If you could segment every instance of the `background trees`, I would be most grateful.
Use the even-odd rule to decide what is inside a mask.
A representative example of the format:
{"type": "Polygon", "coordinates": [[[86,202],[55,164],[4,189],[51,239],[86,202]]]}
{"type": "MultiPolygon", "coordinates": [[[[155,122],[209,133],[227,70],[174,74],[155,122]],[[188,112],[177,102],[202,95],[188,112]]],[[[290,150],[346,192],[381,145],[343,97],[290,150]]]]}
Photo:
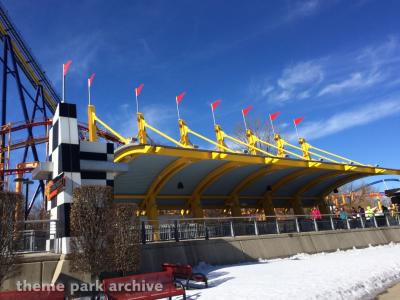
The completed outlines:
{"type": "Polygon", "coordinates": [[[23,216],[22,208],[23,206],[23,199],[21,195],[13,192],[0,192],[0,286],[7,277],[12,275],[15,270],[16,251],[18,240],[19,228],[22,224],[18,223],[17,216],[23,216]]]}

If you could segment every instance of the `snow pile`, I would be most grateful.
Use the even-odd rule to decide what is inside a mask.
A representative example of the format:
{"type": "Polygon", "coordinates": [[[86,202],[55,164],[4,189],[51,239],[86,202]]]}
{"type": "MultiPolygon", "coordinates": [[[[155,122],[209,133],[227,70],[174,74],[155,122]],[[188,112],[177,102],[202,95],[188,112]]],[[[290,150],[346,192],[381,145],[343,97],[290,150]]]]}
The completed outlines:
{"type": "Polygon", "coordinates": [[[258,263],[252,263],[227,266],[211,266],[204,264],[197,265],[196,270],[207,274],[210,288],[206,289],[190,290],[186,293],[190,299],[305,299],[372,299],[378,294],[396,282],[400,280],[400,244],[389,244],[389,245],[342,251],[331,253],[323,253],[311,255],[305,254],[300,254],[284,259],[262,260],[258,263]]]}

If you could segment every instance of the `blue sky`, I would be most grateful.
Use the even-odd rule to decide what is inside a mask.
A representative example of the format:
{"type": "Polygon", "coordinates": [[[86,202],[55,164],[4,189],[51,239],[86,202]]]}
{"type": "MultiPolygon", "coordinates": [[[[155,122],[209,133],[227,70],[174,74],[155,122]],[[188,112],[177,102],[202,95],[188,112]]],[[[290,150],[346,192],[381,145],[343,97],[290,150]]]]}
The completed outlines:
{"type": "Polygon", "coordinates": [[[125,135],[135,136],[135,111],[134,86],[145,83],[140,99],[141,109],[150,123],[177,137],[175,96],[182,91],[188,92],[181,105],[182,116],[192,128],[208,136],[213,137],[210,103],[219,98],[223,100],[216,112],[218,122],[228,133],[241,123],[241,109],[249,105],[255,105],[249,116],[267,121],[268,112],[282,111],[277,120],[277,128],[288,138],[293,137],[292,119],[301,116],[306,117],[299,127],[299,132],[315,145],[360,161],[400,169],[398,131],[400,127],[400,22],[398,15],[400,5],[398,1],[320,1],[96,1],[77,1],[25,0],[3,1],[12,18],[57,89],[61,88],[61,64],[69,59],[73,60],[68,79],[68,101],[78,103],[82,122],[86,120],[87,78],[92,72],[96,73],[92,93],[98,114],[107,122],[125,135]]]}

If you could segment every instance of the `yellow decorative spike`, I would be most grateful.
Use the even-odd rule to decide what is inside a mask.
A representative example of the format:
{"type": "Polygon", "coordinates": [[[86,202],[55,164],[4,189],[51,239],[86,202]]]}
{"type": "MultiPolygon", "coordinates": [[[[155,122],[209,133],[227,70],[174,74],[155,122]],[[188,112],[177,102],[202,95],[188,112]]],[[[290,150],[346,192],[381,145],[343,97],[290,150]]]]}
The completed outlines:
{"type": "Polygon", "coordinates": [[[215,124],[214,127],[214,128],[216,135],[217,142],[219,146],[218,145],[218,150],[222,152],[226,149],[226,145],[224,139],[224,132],[222,130],[220,125],[215,124]]]}
{"type": "Polygon", "coordinates": [[[303,154],[303,158],[306,160],[311,160],[310,151],[309,153],[310,147],[310,145],[308,144],[304,138],[299,138],[299,143],[301,147],[303,154]]]}
{"type": "Polygon", "coordinates": [[[89,136],[89,140],[90,142],[94,142],[97,141],[98,137],[97,136],[96,119],[95,114],[95,106],[93,105],[88,105],[88,122],[89,136]]]}
{"type": "Polygon", "coordinates": [[[277,134],[274,135],[274,139],[276,143],[277,151],[277,156],[280,157],[284,157],[286,156],[284,147],[285,143],[283,139],[281,138],[280,134],[275,133],[277,134]]]}
{"type": "Polygon", "coordinates": [[[249,153],[254,154],[252,155],[257,155],[256,145],[257,141],[257,137],[255,137],[251,129],[247,129],[246,131],[246,135],[248,143],[250,147],[248,147],[249,153]]]}
{"type": "Polygon", "coordinates": [[[138,135],[138,139],[140,144],[146,144],[147,142],[146,123],[144,117],[142,113],[137,113],[137,121],[138,135]]]}
{"type": "Polygon", "coordinates": [[[179,119],[178,124],[179,122],[180,140],[179,142],[186,147],[190,147],[191,145],[188,134],[188,127],[183,119],[179,119]]]}

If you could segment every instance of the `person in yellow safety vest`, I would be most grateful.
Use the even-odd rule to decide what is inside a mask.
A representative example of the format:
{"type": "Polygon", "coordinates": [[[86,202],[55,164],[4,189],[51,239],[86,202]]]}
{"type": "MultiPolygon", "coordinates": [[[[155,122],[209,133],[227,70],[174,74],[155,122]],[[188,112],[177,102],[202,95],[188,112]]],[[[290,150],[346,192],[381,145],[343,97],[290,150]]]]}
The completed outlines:
{"type": "Polygon", "coordinates": [[[376,207],[372,208],[369,206],[368,205],[365,211],[366,220],[370,220],[374,215],[374,210],[375,212],[376,207]]]}

